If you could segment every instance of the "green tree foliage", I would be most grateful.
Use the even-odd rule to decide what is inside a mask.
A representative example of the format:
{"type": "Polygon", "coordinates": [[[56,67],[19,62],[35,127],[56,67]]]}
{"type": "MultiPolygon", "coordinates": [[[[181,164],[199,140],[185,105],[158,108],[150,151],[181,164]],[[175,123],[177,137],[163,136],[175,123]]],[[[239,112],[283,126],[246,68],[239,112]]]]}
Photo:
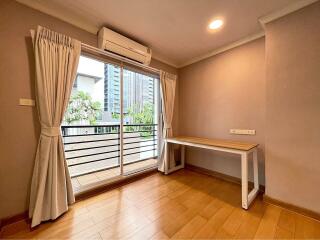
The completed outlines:
{"type": "MultiPolygon", "coordinates": [[[[134,124],[153,124],[154,120],[154,112],[153,105],[149,103],[145,103],[143,107],[142,111],[139,111],[138,106],[134,106],[128,109],[128,113],[125,115],[129,116],[134,124]]],[[[125,131],[135,131],[139,130],[144,131],[148,131],[146,132],[141,132],[141,136],[146,137],[150,136],[154,133],[151,131],[153,128],[153,126],[135,126],[137,127],[131,126],[127,126],[125,131]]]]}
{"type": "Polygon", "coordinates": [[[97,119],[102,112],[102,108],[100,102],[96,101],[92,101],[92,99],[90,95],[89,94],[82,91],[78,91],[78,92],[72,95],[70,99],[64,119],[68,124],[70,124],[77,121],[83,120],[87,120],[91,123],[89,124],[92,125],[96,124],[97,119]]]}
{"type": "Polygon", "coordinates": [[[132,119],[134,123],[139,124],[151,124],[153,123],[154,115],[153,106],[149,103],[145,103],[147,104],[144,104],[142,111],[138,111],[138,107],[136,106],[129,108],[128,111],[127,115],[132,119]]]}
{"type": "Polygon", "coordinates": [[[120,114],[118,113],[112,112],[112,119],[119,120],[120,118],[120,114]]]}

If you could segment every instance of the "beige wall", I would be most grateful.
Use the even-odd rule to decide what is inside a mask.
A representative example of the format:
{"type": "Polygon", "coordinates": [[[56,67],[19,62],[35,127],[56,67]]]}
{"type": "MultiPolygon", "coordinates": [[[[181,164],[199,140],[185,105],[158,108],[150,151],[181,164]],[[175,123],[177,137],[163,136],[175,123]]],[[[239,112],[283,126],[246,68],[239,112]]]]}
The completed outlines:
{"type": "Polygon", "coordinates": [[[315,211],[320,213],[320,132],[319,128],[320,122],[320,1],[305,8],[266,25],[266,80],[267,84],[266,125],[266,194],[273,198],[315,211]]]}
{"type": "MultiPolygon", "coordinates": [[[[39,133],[39,127],[37,113],[35,108],[18,106],[19,98],[30,98],[34,99],[34,65],[31,41],[29,30],[34,29],[39,24],[59,32],[64,33],[85,43],[96,46],[96,36],[75,27],[71,25],[10,0],[0,0],[0,7],[0,107],[1,111],[0,124],[0,219],[6,217],[24,212],[28,206],[28,195],[34,161],[35,152],[39,133]]],[[[176,73],[177,70],[158,61],[152,59],[152,66],[159,67],[163,70],[176,73]]]]}
{"type": "MultiPolygon", "coordinates": [[[[264,146],[265,126],[265,56],[264,37],[210,58],[183,68],[179,70],[180,84],[179,92],[180,97],[179,130],[181,134],[203,137],[228,139],[255,142],[259,143],[260,179],[264,184],[264,156],[263,152],[264,146]],[[231,128],[250,129],[256,129],[256,136],[232,135],[228,132],[231,128]]],[[[187,161],[188,163],[237,177],[240,177],[240,157],[229,154],[187,148],[187,161]]]]}

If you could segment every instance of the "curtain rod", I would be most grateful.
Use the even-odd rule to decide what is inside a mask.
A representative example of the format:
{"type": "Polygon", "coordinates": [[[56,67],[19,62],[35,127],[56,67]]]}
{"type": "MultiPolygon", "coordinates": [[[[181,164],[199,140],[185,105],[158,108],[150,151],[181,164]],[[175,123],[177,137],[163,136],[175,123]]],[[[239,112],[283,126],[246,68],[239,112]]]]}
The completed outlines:
{"type": "Polygon", "coordinates": [[[109,52],[103,50],[83,43],[81,43],[81,48],[89,51],[103,55],[109,57],[125,62],[130,64],[147,70],[152,72],[160,74],[160,70],[149,66],[145,65],[142,64],[129,59],[118,55],[113,53],[109,52]]]}

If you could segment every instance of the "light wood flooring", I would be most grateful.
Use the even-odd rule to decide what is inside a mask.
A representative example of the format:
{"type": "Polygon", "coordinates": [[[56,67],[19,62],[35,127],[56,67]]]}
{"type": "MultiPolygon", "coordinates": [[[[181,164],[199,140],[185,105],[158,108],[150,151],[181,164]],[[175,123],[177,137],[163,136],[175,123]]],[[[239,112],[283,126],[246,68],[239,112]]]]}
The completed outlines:
{"type": "Polygon", "coordinates": [[[3,238],[28,238],[37,239],[41,238],[70,239],[160,239],[207,239],[211,238],[228,239],[249,239],[253,238],[262,239],[320,238],[320,222],[273,205],[266,204],[259,197],[247,212],[241,208],[241,191],[238,185],[187,170],[182,170],[167,176],[158,173],[121,187],[78,202],[71,207],[70,211],[55,221],[42,224],[31,232],[24,223],[18,223],[3,229],[3,238]]]}

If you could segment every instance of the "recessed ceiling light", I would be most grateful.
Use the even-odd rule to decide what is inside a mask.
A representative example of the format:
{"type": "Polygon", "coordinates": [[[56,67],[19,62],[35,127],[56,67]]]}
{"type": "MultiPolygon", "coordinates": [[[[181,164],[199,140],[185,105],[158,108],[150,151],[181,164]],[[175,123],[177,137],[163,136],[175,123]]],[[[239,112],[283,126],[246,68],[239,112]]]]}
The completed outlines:
{"type": "Polygon", "coordinates": [[[220,19],[215,19],[217,20],[213,20],[211,23],[210,21],[209,28],[209,29],[213,29],[214,30],[219,28],[223,25],[223,21],[220,19]]]}

